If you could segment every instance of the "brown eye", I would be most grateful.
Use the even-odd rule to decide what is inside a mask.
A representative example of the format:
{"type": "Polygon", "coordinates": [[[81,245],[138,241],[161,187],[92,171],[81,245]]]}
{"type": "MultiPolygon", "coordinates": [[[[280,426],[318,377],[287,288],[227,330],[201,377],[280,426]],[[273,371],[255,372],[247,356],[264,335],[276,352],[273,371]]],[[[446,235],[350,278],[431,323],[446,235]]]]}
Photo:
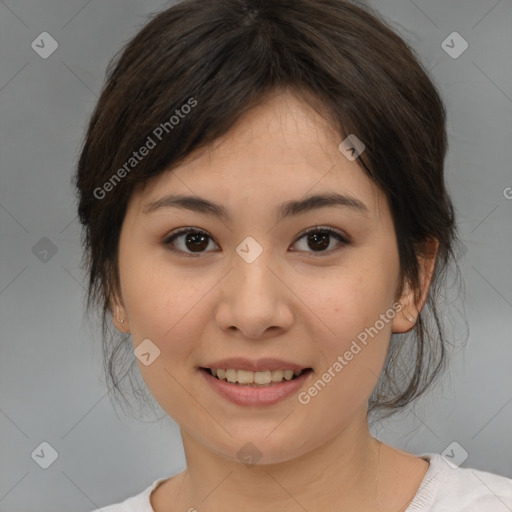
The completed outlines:
{"type": "Polygon", "coordinates": [[[324,228],[320,227],[309,228],[298,240],[296,243],[300,240],[306,238],[306,247],[305,251],[308,252],[307,248],[311,249],[313,253],[320,252],[331,252],[340,246],[343,246],[349,244],[349,240],[335,229],[327,227],[324,228]],[[333,238],[335,238],[340,243],[333,249],[328,250],[333,238]]]}
{"type": "Polygon", "coordinates": [[[204,252],[210,252],[205,250],[209,245],[209,241],[213,239],[205,232],[197,229],[185,228],[173,233],[164,241],[164,245],[168,246],[173,252],[182,253],[187,256],[191,256],[198,255],[204,252]],[[175,241],[181,239],[178,249],[172,247],[175,241]]]}

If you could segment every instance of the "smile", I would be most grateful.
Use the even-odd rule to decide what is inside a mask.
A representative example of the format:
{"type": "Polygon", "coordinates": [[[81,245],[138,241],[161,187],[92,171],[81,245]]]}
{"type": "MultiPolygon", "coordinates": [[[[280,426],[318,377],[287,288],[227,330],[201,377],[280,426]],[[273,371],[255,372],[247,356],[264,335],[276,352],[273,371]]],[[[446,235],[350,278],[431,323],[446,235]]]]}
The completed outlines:
{"type": "Polygon", "coordinates": [[[210,387],[220,396],[237,405],[252,406],[261,406],[275,404],[297,393],[307,380],[314,372],[310,367],[300,370],[266,370],[254,372],[247,370],[212,368],[200,367],[199,372],[210,387]]]}
{"type": "Polygon", "coordinates": [[[285,381],[293,380],[302,374],[302,373],[308,369],[300,370],[267,370],[254,372],[254,371],[230,369],[212,368],[206,368],[205,370],[218,379],[226,381],[235,384],[261,386],[266,386],[285,381]]]}

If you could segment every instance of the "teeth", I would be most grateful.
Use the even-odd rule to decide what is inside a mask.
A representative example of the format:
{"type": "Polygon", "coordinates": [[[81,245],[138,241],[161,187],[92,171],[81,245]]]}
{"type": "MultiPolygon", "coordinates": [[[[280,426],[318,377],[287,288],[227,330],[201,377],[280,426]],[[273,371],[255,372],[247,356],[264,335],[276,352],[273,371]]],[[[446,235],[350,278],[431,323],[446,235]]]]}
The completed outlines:
{"type": "Polygon", "coordinates": [[[237,370],[231,369],[226,369],[225,375],[228,382],[234,383],[237,382],[237,370]]]}
{"type": "MultiPolygon", "coordinates": [[[[254,372],[254,378],[254,383],[259,384],[269,384],[272,380],[270,371],[265,371],[261,372],[254,372]]],[[[247,372],[249,373],[253,373],[253,372],[247,372]]]]}
{"type": "Polygon", "coordinates": [[[272,370],[271,373],[271,377],[273,382],[279,382],[283,380],[283,376],[284,372],[283,370],[272,370]]]}
{"type": "Polygon", "coordinates": [[[241,384],[249,384],[254,382],[254,372],[242,370],[238,370],[237,373],[237,381],[241,384]]]}
{"type": "Polygon", "coordinates": [[[268,384],[281,382],[284,380],[288,381],[295,377],[299,376],[302,372],[302,370],[270,370],[254,372],[245,370],[225,369],[218,369],[212,368],[211,371],[213,376],[214,376],[221,380],[226,380],[231,383],[236,383],[244,385],[255,385],[263,386],[268,384]]]}

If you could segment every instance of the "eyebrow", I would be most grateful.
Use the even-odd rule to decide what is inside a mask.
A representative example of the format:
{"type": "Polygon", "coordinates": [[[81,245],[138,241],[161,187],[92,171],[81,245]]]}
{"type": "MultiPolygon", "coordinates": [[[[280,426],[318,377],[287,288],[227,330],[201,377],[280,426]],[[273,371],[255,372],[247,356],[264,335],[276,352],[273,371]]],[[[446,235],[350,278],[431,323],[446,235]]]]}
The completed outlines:
{"type": "MultiPolygon", "coordinates": [[[[293,200],[283,203],[278,207],[277,214],[278,218],[282,219],[301,214],[321,208],[334,206],[349,208],[357,212],[364,214],[369,214],[369,208],[361,201],[353,196],[336,193],[326,193],[309,196],[300,200],[293,200]]],[[[227,220],[231,220],[229,212],[221,205],[197,196],[175,195],[167,195],[144,206],[143,213],[148,214],[164,208],[179,208],[210,215],[227,220]]]]}

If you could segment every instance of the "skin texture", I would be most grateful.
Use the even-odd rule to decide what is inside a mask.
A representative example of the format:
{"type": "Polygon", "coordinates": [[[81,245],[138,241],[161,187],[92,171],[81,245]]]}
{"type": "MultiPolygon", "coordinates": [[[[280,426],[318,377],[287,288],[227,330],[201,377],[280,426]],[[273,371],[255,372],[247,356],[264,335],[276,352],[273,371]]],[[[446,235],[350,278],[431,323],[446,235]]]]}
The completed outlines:
{"type": "Polygon", "coordinates": [[[275,357],[315,370],[301,390],[307,389],[346,351],[357,336],[394,305],[399,284],[399,257],[393,222],[385,196],[354,161],[350,161],[339,151],[340,137],[321,115],[288,91],[270,95],[265,103],[249,111],[226,136],[133,192],[121,231],[119,251],[120,291],[112,301],[115,327],[131,334],[135,347],[148,338],[160,349],[160,355],[149,367],[137,362],[146,384],[160,405],[180,425],[188,469],[161,485],[150,497],[156,512],[194,508],[201,511],[240,510],[351,510],[403,510],[414,495],[429,465],[426,461],[377,442],[368,431],[366,405],[382,369],[392,332],[410,331],[424,303],[435,259],[423,260],[423,287],[416,303],[410,288],[399,298],[403,309],[306,405],[300,404],[295,394],[274,405],[251,407],[236,405],[217,395],[204,381],[197,368],[215,359],[237,356],[250,358],[275,357]],[[368,207],[366,214],[347,207],[328,206],[279,221],[275,215],[279,204],[314,194],[334,191],[356,197],[368,207]],[[171,193],[197,195],[225,206],[232,220],[175,208],[162,208],[146,215],[142,209],[149,203],[171,193]],[[328,248],[321,252],[302,232],[314,226],[334,228],[351,239],[347,245],[330,236],[328,248]],[[209,236],[198,253],[183,234],[170,245],[163,244],[173,230],[186,227],[204,230],[209,236]],[[248,235],[254,238],[264,250],[250,265],[235,250],[248,235]],[[250,467],[240,462],[236,453],[250,441],[262,454],[258,464],[250,467]],[[197,258],[171,252],[172,246],[197,258]]]}

